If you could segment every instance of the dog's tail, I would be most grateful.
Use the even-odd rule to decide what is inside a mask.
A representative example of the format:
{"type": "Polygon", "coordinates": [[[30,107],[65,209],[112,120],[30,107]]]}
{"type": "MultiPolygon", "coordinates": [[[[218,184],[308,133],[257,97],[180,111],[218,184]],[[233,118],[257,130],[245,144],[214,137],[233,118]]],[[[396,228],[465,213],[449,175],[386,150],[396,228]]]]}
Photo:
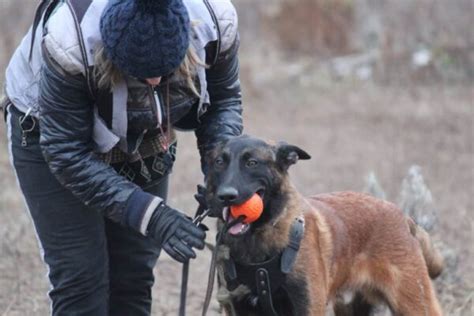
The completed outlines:
{"type": "Polygon", "coordinates": [[[429,275],[433,280],[440,275],[443,270],[444,266],[444,260],[442,256],[439,251],[435,248],[429,235],[424,228],[414,222],[413,218],[407,217],[407,221],[411,234],[416,238],[419,243],[421,247],[422,251],[428,270],[429,275]]]}
{"type": "Polygon", "coordinates": [[[436,225],[438,212],[433,202],[432,195],[425,183],[419,166],[412,166],[409,170],[407,177],[404,179],[399,199],[399,206],[407,216],[407,222],[411,233],[418,241],[421,247],[423,255],[425,259],[430,277],[433,279],[440,275],[444,267],[444,260],[439,251],[433,245],[432,241],[428,232],[433,230],[436,225]]]}

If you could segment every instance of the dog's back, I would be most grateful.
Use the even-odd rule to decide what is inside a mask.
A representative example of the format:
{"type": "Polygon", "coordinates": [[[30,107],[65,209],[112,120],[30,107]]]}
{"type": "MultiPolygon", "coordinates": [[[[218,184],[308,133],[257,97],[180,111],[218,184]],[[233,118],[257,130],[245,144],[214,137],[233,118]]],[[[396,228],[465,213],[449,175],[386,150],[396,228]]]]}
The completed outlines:
{"type": "MultiPolygon", "coordinates": [[[[420,299],[427,302],[431,302],[434,295],[428,279],[423,276],[429,275],[435,278],[441,271],[443,266],[441,257],[432,246],[428,234],[412,220],[404,215],[396,205],[362,193],[348,192],[337,192],[314,196],[307,199],[313,208],[305,216],[310,220],[315,218],[315,211],[319,216],[318,230],[323,231],[329,231],[332,251],[328,264],[332,268],[329,272],[328,297],[333,299],[343,291],[348,290],[356,290],[362,293],[368,301],[375,301],[381,295],[394,310],[416,308],[419,303],[410,304],[410,299],[400,302],[400,295],[409,298],[414,296],[410,292],[425,292],[420,299]]],[[[430,315],[436,315],[440,310],[436,302],[430,315]]]]}

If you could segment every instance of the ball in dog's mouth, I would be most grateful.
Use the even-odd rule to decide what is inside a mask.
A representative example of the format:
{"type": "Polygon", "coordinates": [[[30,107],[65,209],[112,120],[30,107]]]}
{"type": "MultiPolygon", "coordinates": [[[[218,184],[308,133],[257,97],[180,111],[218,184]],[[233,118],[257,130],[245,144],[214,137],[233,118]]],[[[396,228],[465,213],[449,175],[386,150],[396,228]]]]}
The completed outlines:
{"type": "MultiPolygon", "coordinates": [[[[265,192],[265,188],[260,188],[246,202],[251,202],[251,205],[248,205],[248,207],[254,208],[250,211],[254,212],[249,214],[254,216],[250,216],[252,221],[245,223],[245,216],[243,220],[237,221],[232,226],[227,228],[227,233],[234,236],[240,236],[246,233],[250,228],[253,222],[259,218],[263,211],[263,201],[265,192]],[[260,201],[257,201],[255,196],[259,196],[260,201]],[[258,214],[258,216],[254,215],[258,214]],[[257,204],[262,203],[259,205],[257,204]]],[[[232,211],[232,206],[227,206],[222,208],[222,218],[224,222],[228,225],[239,217],[239,215],[245,215],[246,212],[241,212],[240,210],[236,212],[232,211]]],[[[237,206],[241,207],[246,204],[240,204],[237,206]]]]}
{"type": "MultiPolygon", "coordinates": [[[[247,224],[242,222],[238,222],[232,226],[228,228],[227,233],[228,233],[232,235],[237,236],[245,234],[249,229],[251,224],[247,224]]],[[[230,208],[228,207],[224,207],[222,216],[225,222],[228,223],[232,222],[235,219],[230,212],[230,208]]]]}

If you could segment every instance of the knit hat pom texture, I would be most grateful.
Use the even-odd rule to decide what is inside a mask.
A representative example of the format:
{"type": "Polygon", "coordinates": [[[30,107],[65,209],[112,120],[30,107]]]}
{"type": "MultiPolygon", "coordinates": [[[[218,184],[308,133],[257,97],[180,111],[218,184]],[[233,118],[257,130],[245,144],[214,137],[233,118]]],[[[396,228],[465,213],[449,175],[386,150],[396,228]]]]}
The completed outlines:
{"type": "Polygon", "coordinates": [[[100,23],[100,29],[106,55],[116,67],[125,73],[141,79],[158,77],[166,75],[178,68],[185,56],[189,45],[190,22],[187,10],[181,0],[110,0],[102,15],[100,23]]]}

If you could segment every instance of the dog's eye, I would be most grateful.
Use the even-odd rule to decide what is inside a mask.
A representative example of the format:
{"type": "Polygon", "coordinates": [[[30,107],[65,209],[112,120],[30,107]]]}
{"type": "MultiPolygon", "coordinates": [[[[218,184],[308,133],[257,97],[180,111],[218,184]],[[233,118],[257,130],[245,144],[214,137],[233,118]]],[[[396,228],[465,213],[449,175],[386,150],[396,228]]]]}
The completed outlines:
{"type": "Polygon", "coordinates": [[[246,162],[246,166],[250,168],[254,167],[258,165],[258,161],[254,159],[250,159],[246,162]]]}
{"type": "Polygon", "coordinates": [[[224,163],[224,159],[222,158],[217,158],[214,163],[215,163],[216,166],[222,166],[224,163]]]}

